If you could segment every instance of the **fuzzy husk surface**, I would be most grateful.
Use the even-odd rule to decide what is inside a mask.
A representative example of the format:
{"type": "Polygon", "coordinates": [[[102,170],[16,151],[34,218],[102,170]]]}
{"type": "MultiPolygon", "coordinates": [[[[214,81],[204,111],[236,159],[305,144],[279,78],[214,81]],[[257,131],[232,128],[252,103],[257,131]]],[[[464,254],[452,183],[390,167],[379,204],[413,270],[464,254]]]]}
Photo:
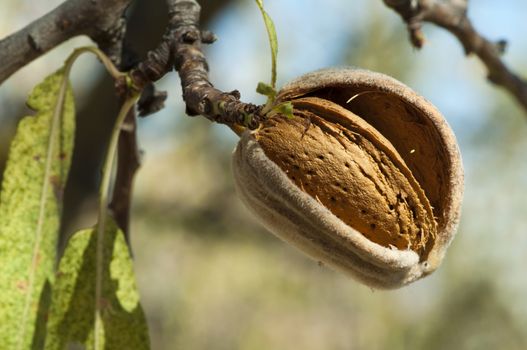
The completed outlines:
{"type": "Polygon", "coordinates": [[[335,216],[331,211],[306,192],[302,191],[284,172],[277,164],[269,159],[262,148],[249,131],[243,134],[233,155],[233,168],[234,182],[238,195],[244,203],[255,215],[258,220],[271,232],[317,261],[337,269],[372,287],[386,289],[401,287],[431,272],[435,267],[420,259],[417,253],[411,250],[402,250],[383,247],[373,242],[335,216]]]}
{"type": "Polygon", "coordinates": [[[244,131],[233,155],[233,170],[235,186],[240,197],[261,223],[277,236],[317,260],[342,271],[375,288],[397,288],[430,274],[439,266],[458,226],[463,190],[463,167],[456,139],[443,116],[431,103],[400,82],[386,75],[361,69],[345,67],[315,71],[300,77],[285,85],[278,95],[276,104],[291,100],[295,107],[295,118],[290,120],[278,117],[272,118],[255,132],[244,131]],[[335,108],[331,102],[359,117],[365,124],[353,120],[354,116],[342,118],[342,113],[326,112],[335,108]],[[331,101],[321,109],[305,98],[318,98],[331,101]]]}

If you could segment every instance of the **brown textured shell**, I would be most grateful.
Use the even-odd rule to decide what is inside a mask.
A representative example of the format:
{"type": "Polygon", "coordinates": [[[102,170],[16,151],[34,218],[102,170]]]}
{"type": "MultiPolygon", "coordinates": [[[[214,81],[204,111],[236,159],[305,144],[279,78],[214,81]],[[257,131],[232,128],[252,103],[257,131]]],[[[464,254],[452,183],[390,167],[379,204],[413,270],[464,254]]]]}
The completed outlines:
{"type": "Polygon", "coordinates": [[[436,224],[428,201],[423,191],[400,156],[387,139],[362,119],[351,112],[329,101],[313,97],[294,99],[295,118],[290,119],[280,116],[268,119],[254,135],[267,156],[281,168],[294,183],[317,200],[339,218],[371,240],[386,247],[395,247],[399,249],[412,249],[421,255],[426,253],[426,247],[432,243],[436,235],[436,224]]]}
{"type": "MultiPolygon", "coordinates": [[[[236,187],[242,199],[263,223],[274,233],[314,258],[346,272],[372,287],[387,288],[400,287],[432,272],[438,267],[455,232],[459,217],[462,192],[462,166],[455,138],[441,114],[427,101],[399,82],[382,74],[356,69],[345,68],[319,71],[305,75],[285,86],[279,94],[277,102],[292,101],[300,112],[289,124],[297,126],[280,137],[287,139],[305,130],[304,139],[316,131],[328,141],[327,145],[314,145],[312,149],[323,149],[326,162],[335,155],[335,146],[350,149],[357,140],[351,132],[345,138],[328,136],[346,132],[349,126],[340,127],[317,117],[312,107],[301,107],[307,97],[322,98],[351,113],[359,116],[380,136],[390,142],[379,142],[379,136],[373,138],[376,150],[382,145],[381,152],[369,150],[364,140],[371,142],[370,133],[360,133],[359,144],[363,142],[362,156],[379,161],[377,170],[382,172],[383,166],[390,170],[381,174],[379,183],[390,183],[390,196],[405,192],[408,206],[399,210],[408,219],[404,226],[414,233],[403,235],[391,231],[396,222],[390,218],[390,205],[398,204],[390,197],[381,198],[380,204],[369,203],[377,195],[361,197],[360,192],[353,194],[354,201],[349,203],[355,217],[355,228],[347,222],[345,216],[350,210],[337,211],[341,203],[332,205],[333,196],[336,202],[339,193],[343,201],[351,187],[338,180],[341,175],[332,176],[324,189],[324,180],[316,181],[318,189],[307,190],[304,183],[309,177],[310,163],[319,161],[318,155],[302,159],[302,143],[288,149],[288,142],[280,149],[276,147],[270,152],[276,139],[266,136],[266,129],[282,122],[278,119],[255,133],[244,132],[233,157],[233,168],[236,187]],[[294,181],[292,172],[299,170],[300,180],[294,181]],[[385,230],[385,234],[378,235],[381,226],[385,230]],[[434,219],[438,224],[434,235],[434,219]],[[422,200],[424,194],[430,204],[422,200]],[[292,151],[295,159],[288,158],[292,151]],[[369,207],[371,212],[361,213],[369,207]],[[375,205],[383,207],[379,212],[375,205]],[[370,226],[374,219],[375,229],[370,226]],[[261,142],[267,143],[263,150],[261,142]]],[[[358,184],[356,191],[364,187],[355,176],[347,182],[358,184]]],[[[340,165],[336,174],[343,169],[340,165]]]]}

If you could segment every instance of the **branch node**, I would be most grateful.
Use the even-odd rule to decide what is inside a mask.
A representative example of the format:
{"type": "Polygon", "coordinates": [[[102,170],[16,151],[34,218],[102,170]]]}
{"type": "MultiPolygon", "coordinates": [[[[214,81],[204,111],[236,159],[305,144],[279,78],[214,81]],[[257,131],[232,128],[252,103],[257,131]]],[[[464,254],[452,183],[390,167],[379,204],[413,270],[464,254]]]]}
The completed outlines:
{"type": "Polygon", "coordinates": [[[187,44],[192,44],[197,41],[200,40],[200,33],[194,30],[188,30],[183,33],[182,38],[183,42],[187,44]]]}
{"type": "Polygon", "coordinates": [[[217,41],[218,37],[212,32],[207,30],[203,30],[202,32],[201,30],[201,42],[204,44],[211,44],[217,41]]]}
{"type": "Polygon", "coordinates": [[[508,43],[507,40],[503,39],[501,39],[497,41],[496,44],[495,43],[497,49],[501,56],[505,54],[508,47],[508,43]]]}
{"type": "Polygon", "coordinates": [[[167,91],[158,91],[153,83],[148,83],[145,87],[138,102],[138,108],[139,116],[144,117],[148,116],[155,113],[164,108],[164,104],[167,98],[167,91]]]}
{"type": "Polygon", "coordinates": [[[33,50],[37,52],[41,52],[42,50],[42,49],[39,44],[38,44],[36,39],[32,34],[28,34],[27,36],[27,40],[29,45],[33,50]]]}
{"type": "Polygon", "coordinates": [[[238,90],[234,90],[230,92],[227,93],[232,96],[236,99],[239,100],[241,97],[241,95],[239,91],[238,90]]]}

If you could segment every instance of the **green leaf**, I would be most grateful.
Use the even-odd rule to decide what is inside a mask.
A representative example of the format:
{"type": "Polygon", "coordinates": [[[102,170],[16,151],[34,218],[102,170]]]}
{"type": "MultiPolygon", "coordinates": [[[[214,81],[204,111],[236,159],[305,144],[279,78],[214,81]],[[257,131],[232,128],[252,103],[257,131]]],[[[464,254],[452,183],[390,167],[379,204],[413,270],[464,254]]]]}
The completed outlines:
{"type": "Polygon", "coordinates": [[[124,236],[108,213],[108,198],[115,161],[119,134],[126,116],[139,98],[139,92],[134,92],[124,101],[113,129],[104,164],[100,190],[98,223],[95,228],[76,233],[70,240],[59,265],[49,316],[45,350],[61,350],[65,348],[76,347],[98,350],[128,349],[133,350],[149,349],[148,331],[144,314],[139,302],[139,297],[135,283],[132,262],[124,236]]]}
{"type": "Polygon", "coordinates": [[[149,349],[149,340],[145,317],[139,301],[130,254],[122,233],[112,219],[107,217],[103,241],[102,261],[98,260],[97,248],[98,228],[77,232],[70,240],[60,263],[54,288],[45,349],[50,350],[60,350],[75,347],[97,350],[136,350],[149,349]],[[99,301],[100,312],[95,313],[96,275],[98,270],[102,272],[100,280],[101,294],[99,301]],[[101,326],[95,335],[95,317],[99,318],[101,326]],[[97,336],[97,348],[94,344],[97,336]]]}
{"type": "Polygon", "coordinates": [[[256,89],[256,92],[262,95],[269,97],[269,98],[274,100],[274,99],[276,95],[276,91],[273,87],[268,84],[261,82],[259,82],[256,89]]]}
{"type": "Polygon", "coordinates": [[[278,105],[273,109],[282,114],[291,119],[292,118],[294,117],[293,112],[293,104],[290,102],[285,102],[278,105]]]}
{"type": "Polygon", "coordinates": [[[263,0],[255,0],[262,14],[263,18],[267,31],[270,44],[272,59],[271,86],[274,90],[276,86],[277,68],[277,63],[278,43],[277,36],[274,24],[270,17],[264,9],[263,0]]]}
{"type": "Polygon", "coordinates": [[[28,106],[36,111],[36,115],[22,118],[11,146],[0,195],[0,349],[28,349],[36,347],[42,342],[43,324],[50,295],[50,288],[53,284],[57,241],[63,192],[70,165],[73,146],[74,124],[74,102],[67,76],[67,70],[62,69],[48,77],[33,89],[27,101],[28,106]]]}
{"type": "Polygon", "coordinates": [[[271,118],[277,114],[281,114],[285,116],[290,119],[295,117],[294,116],[293,112],[294,108],[292,102],[283,102],[272,107],[270,111],[269,111],[267,115],[270,119],[271,118]]]}

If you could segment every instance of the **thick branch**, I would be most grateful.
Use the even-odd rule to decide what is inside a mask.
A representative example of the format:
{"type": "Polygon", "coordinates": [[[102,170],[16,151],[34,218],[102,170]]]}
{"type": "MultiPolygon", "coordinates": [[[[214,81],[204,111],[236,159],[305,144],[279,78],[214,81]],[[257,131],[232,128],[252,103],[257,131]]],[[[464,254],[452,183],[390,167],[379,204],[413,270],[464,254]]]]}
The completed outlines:
{"type": "Polygon", "coordinates": [[[460,42],[463,46],[466,54],[475,54],[487,68],[489,81],[504,88],[515,97],[518,102],[527,112],[527,82],[509,69],[501,59],[505,46],[505,41],[492,42],[477,32],[467,15],[467,0],[420,0],[416,1],[406,0],[383,0],[386,5],[399,13],[408,26],[411,41],[415,47],[420,48],[424,43],[424,37],[421,31],[422,22],[430,22],[451,32],[460,42]]]}
{"type": "Polygon", "coordinates": [[[0,41],[0,84],[16,71],[30,62],[68,39],[82,34],[90,36],[104,51],[115,55],[114,59],[118,61],[120,49],[120,36],[123,26],[122,15],[131,0],[94,0],[90,1],[84,0],[67,0],[49,13],[36,20],[24,28],[0,41]],[[113,46],[117,46],[114,50],[113,46]]]}

